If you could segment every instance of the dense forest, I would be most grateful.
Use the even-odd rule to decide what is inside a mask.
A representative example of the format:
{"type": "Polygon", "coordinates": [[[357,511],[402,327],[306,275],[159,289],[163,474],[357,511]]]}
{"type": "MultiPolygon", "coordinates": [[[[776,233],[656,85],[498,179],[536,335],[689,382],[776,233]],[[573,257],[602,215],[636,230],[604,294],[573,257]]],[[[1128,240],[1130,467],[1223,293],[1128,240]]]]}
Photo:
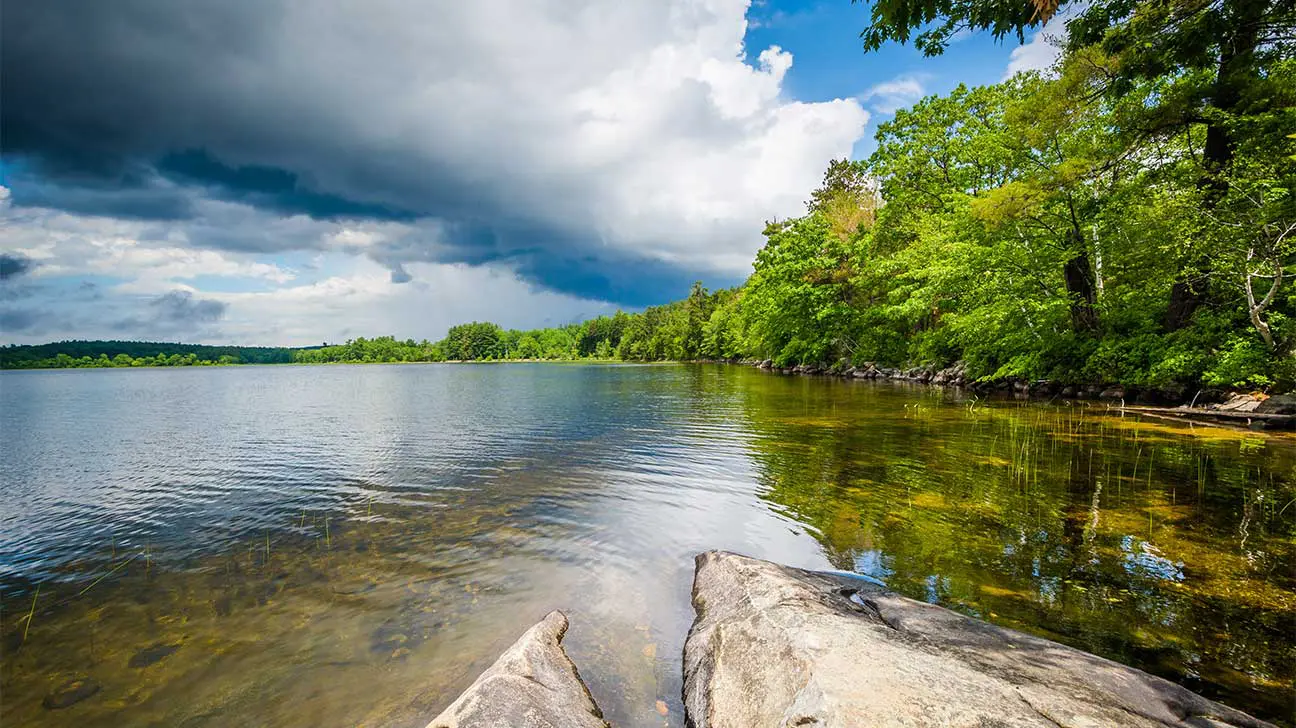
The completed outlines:
{"type": "Polygon", "coordinates": [[[122,341],[64,341],[50,344],[0,347],[0,369],[28,368],[140,367],[145,366],[185,366],[231,364],[267,364],[292,362],[295,350],[281,347],[216,346],[152,342],[122,341]]]}
{"type": "MultiPolygon", "coordinates": [[[[734,289],[709,292],[699,284],[676,302],[556,328],[519,332],[481,321],[455,326],[441,342],[373,338],[305,350],[185,348],[121,353],[150,364],[194,355],[197,362],[261,361],[332,362],[543,359],[695,360],[770,359],[777,363],[943,365],[962,360],[971,374],[984,379],[1013,377],[1160,387],[1204,385],[1291,389],[1296,376],[1296,108],[1296,4],[1289,0],[1222,0],[1212,3],[1091,1],[1069,22],[1065,51],[1050,73],[1021,73],[1002,83],[927,97],[878,128],[876,151],[866,160],[832,162],[801,217],[768,222],[749,279],[734,289]]],[[[1066,3],[991,3],[938,0],[921,13],[902,3],[877,3],[863,36],[866,48],[911,39],[928,54],[940,53],[951,34],[967,27],[1006,36],[1037,24],[1066,3]]],[[[3,365],[118,365],[112,352],[66,350],[67,344],[3,350],[3,365]]]]}

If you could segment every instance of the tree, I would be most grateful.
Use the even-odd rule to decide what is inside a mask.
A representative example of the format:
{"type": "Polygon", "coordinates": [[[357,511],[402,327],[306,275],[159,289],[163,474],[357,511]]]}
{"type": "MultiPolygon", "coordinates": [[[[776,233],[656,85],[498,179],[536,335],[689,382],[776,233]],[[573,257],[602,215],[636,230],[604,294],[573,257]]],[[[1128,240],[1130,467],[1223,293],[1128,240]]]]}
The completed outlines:
{"type": "MultiPolygon", "coordinates": [[[[628,317],[622,312],[618,311],[616,315],[611,317],[601,316],[587,321],[582,325],[577,345],[580,356],[597,356],[595,352],[601,349],[610,353],[620,342],[628,317]]],[[[605,356],[600,358],[609,358],[605,356]]]]}
{"type": "Polygon", "coordinates": [[[710,317],[704,326],[703,334],[702,355],[709,359],[724,360],[739,359],[750,354],[746,331],[746,319],[744,315],[743,289],[717,291],[713,298],[714,307],[710,317]]]}
{"type": "Polygon", "coordinates": [[[538,342],[532,334],[528,333],[524,333],[520,338],[514,351],[514,357],[521,359],[536,359],[540,358],[542,353],[538,342]]]}
{"type": "MultiPolygon", "coordinates": [[[[981,130],[996,137],[992,143],[1008,151],[1011,168],[1006,182],[979,195],[972,207],[975,216],[1020,238],[1012,244],[1027,249],[1056,251],[1060,259],[1061,277],[1074,330],[1094,333],[1099,327],[1099,283],[1095,268],[1101,212],[1115,184],[1133,174],[1121,143],[1108,132],[1113,119],[1086,91],[1093,85],[1088,66],[1076,64],[1055,81],[1047,81],[1034,74],[1022,74],[999,86],[1002,95],[995,123],[981,130]]],[[[1037,266],[1048,256],[1035,256],[1037,266]]]]}
{"type": "Polygon", "coordinates": [[[924,29],[914,38],[915,46],[929,56],[942,54],[954,33],[963,30],[989,30],[998,41],[1010,35],[1024,41],[1024,30],[1047,22],[1067,0],[872,0],[871,23],[861,34],[866,50],[876,50],[889,41],[907,43],[915,30],[924,29]]]}
{"type": "Polygon", "coordinates": [[[870,177],[867,165],[864,161],[831,160],[821,186],[812,192],[810,201],[807,205],[809,212],[822,214],[831,226],[833,234],[845,241],[849,240],[875,224],[879,198],[877,181],[870,177]]]}
{"type": "Polygon", "coordinates": [[[816,362],[853,355],[855,339],[852,324],[855,317],[852,277],[852,245],[833,234],[831,224],[822,214],[814,213],[803,218],[766,225],[766,245],[758,252],[752,275],[745,286],[744,305],[753,335],[758,342],[757,355],[783,362],[816,362]]]}
{"type": "Polygon", "coordinates": [[[1199,208],[1205,219],[1205,228],[1214,233],[1216,244],[1211,248],[1216,267],[1230,286],[1243,294],[1248,319],[1269,349],[1279,350],[1282,344],[1266,318],[1290,273],[1286,269],[1296,265],[1296,172],[1276,154],[1257,154],[1247,150],[1237,162],[1226,195],[1213,206],[1199,208]]]}
{"type": "Polygon", "coordinates": [[[678,343],[680,358],[690,360],[702,357],[704,346],[704,328],[711,315],[712,309],[711,297],[700,281],[695,281],[687,298],[685,299],[683,309],[685,324],[678,343]]]}
{"type": "MultiPolygon", "coordinates": [[[[989,30],[998,39],[1013,35],[1022,40],[1025,29],[1039,25],[1069,3],[1084,9],[1068,23],[1067,53],[1074,56],[1086,48],[1097,50],[1108,60],[1100,64],[1106,77],[1100,92],[1113,102],[1150,83],[1154,92],[1142,95],[1148,102],[1116,130],[1132,146],[1182,133],[1197,125],[1205,128],[1194,140],[1202,169],[1198,182],[1205,192],[1201,203],[1210,210],[1227,194],[1230,164],[1259,119],[1272,119],[1274,110],[1293,107],[1292,84],[1270,70],[1291,59],[1296,32],[1296,0],[1083,0],[923,0],[875,0],[870,25],[861,33],[866,51],[876,50],[886,41],[907,42],[920,27],[914,43],[929,56],[942,53],[953,33],[962,29],[989,30]]],[[[1188,255],[1170,292],[1163,326],[1170,332],[1184,327],[1209,296],[1211,260],[1206,254],[1188,255]]],[[[1287,115],[1285,129],[1290,130],[1293,119],[1287,115]]]]}
{"type": "Polygon", "coordinates": [[[487,322],[472,322],[451,327],[444,341],[444,349],[448,358],[469,361],[502,358],[504,352],[502,344],[503,336],[503,329],[495,324],[487,322]]]}

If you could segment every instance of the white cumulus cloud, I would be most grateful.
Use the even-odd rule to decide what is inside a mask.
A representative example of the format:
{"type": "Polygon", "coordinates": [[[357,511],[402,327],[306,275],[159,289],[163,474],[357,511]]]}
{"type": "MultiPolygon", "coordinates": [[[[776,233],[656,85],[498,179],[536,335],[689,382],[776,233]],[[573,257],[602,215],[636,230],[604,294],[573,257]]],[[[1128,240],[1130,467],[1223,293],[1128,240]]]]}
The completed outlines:
{"type": "Polygon", "coordinates": [[[898,110],[912,105],[926,94],[927,75],[919,73],[906,73],[871,87],[860,96],[861,100],[869,104],[874,111],[881,114],[893,114],[898,110]]]}
{"type": "Polygon", "coordinates": [[[1038,30],[1034,32],[1026,43],[1012,50],[1009,62],[1003,76],[1004,81],[1020,72],[1027,71],[1049,71],[1061,55],[1067,36],[1066,22],[1083,11],[1083,7],[1071,6],[1058,13],[1038,30]]]}

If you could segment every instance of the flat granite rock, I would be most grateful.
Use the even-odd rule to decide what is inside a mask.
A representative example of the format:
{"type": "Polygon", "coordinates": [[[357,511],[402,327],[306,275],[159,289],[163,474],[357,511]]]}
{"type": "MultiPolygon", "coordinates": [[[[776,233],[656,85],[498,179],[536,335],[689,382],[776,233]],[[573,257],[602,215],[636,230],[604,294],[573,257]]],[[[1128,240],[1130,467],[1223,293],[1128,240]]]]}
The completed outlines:
{"type": "Polygon", "coordinates": [[[974,728],[1101,728],[1121,726],[1144,728],[1274,728],[1269,724],[1199,696],[1164,679],[1050,641],[995,626],[939,607],[902,597],[861,579],[789,568],[727,552],[710,551],[697,556],[693,595],[696,619],[687,639],[684,655],[684,696],[689,725],[697,728],[866,726],[873,728],[908,726],[944,726],[974,728]]]}
{"type": "Polygon", "coordinates": [[[525,633],[457,699],[429,724],[426,728],[609,728],[583,681],[561,645],[561,640],[568,627],[568,620],[562,612],[552,611],[525,633]]]}

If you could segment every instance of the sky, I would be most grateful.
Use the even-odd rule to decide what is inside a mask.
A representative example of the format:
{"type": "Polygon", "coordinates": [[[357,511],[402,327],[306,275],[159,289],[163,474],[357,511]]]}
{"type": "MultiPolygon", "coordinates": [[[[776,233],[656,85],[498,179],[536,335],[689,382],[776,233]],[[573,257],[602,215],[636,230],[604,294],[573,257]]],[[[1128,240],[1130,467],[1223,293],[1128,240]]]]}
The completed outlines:
{"type": "Polygon", "coordinates": [[[798,216],[831,159],[869,155],[877,126],[925,95],[993,82],[1052,63],[1059,20],[1017,42],[964,33],[937,59],[896,44],[865,55],[858,37],[868,20],[868,3],[764,0],[481,0],[475,2],[372,0],[46,0],[6,5],[0,46],[0,343],[37,343],[68,339],[121,339],[302,346],[377,335],[437,339],[454,323],[486,319],[514,329],[552,326],[679,299],[696,279],[711,289],[739,284],[749,274],[766,220],[798,216]]]}

